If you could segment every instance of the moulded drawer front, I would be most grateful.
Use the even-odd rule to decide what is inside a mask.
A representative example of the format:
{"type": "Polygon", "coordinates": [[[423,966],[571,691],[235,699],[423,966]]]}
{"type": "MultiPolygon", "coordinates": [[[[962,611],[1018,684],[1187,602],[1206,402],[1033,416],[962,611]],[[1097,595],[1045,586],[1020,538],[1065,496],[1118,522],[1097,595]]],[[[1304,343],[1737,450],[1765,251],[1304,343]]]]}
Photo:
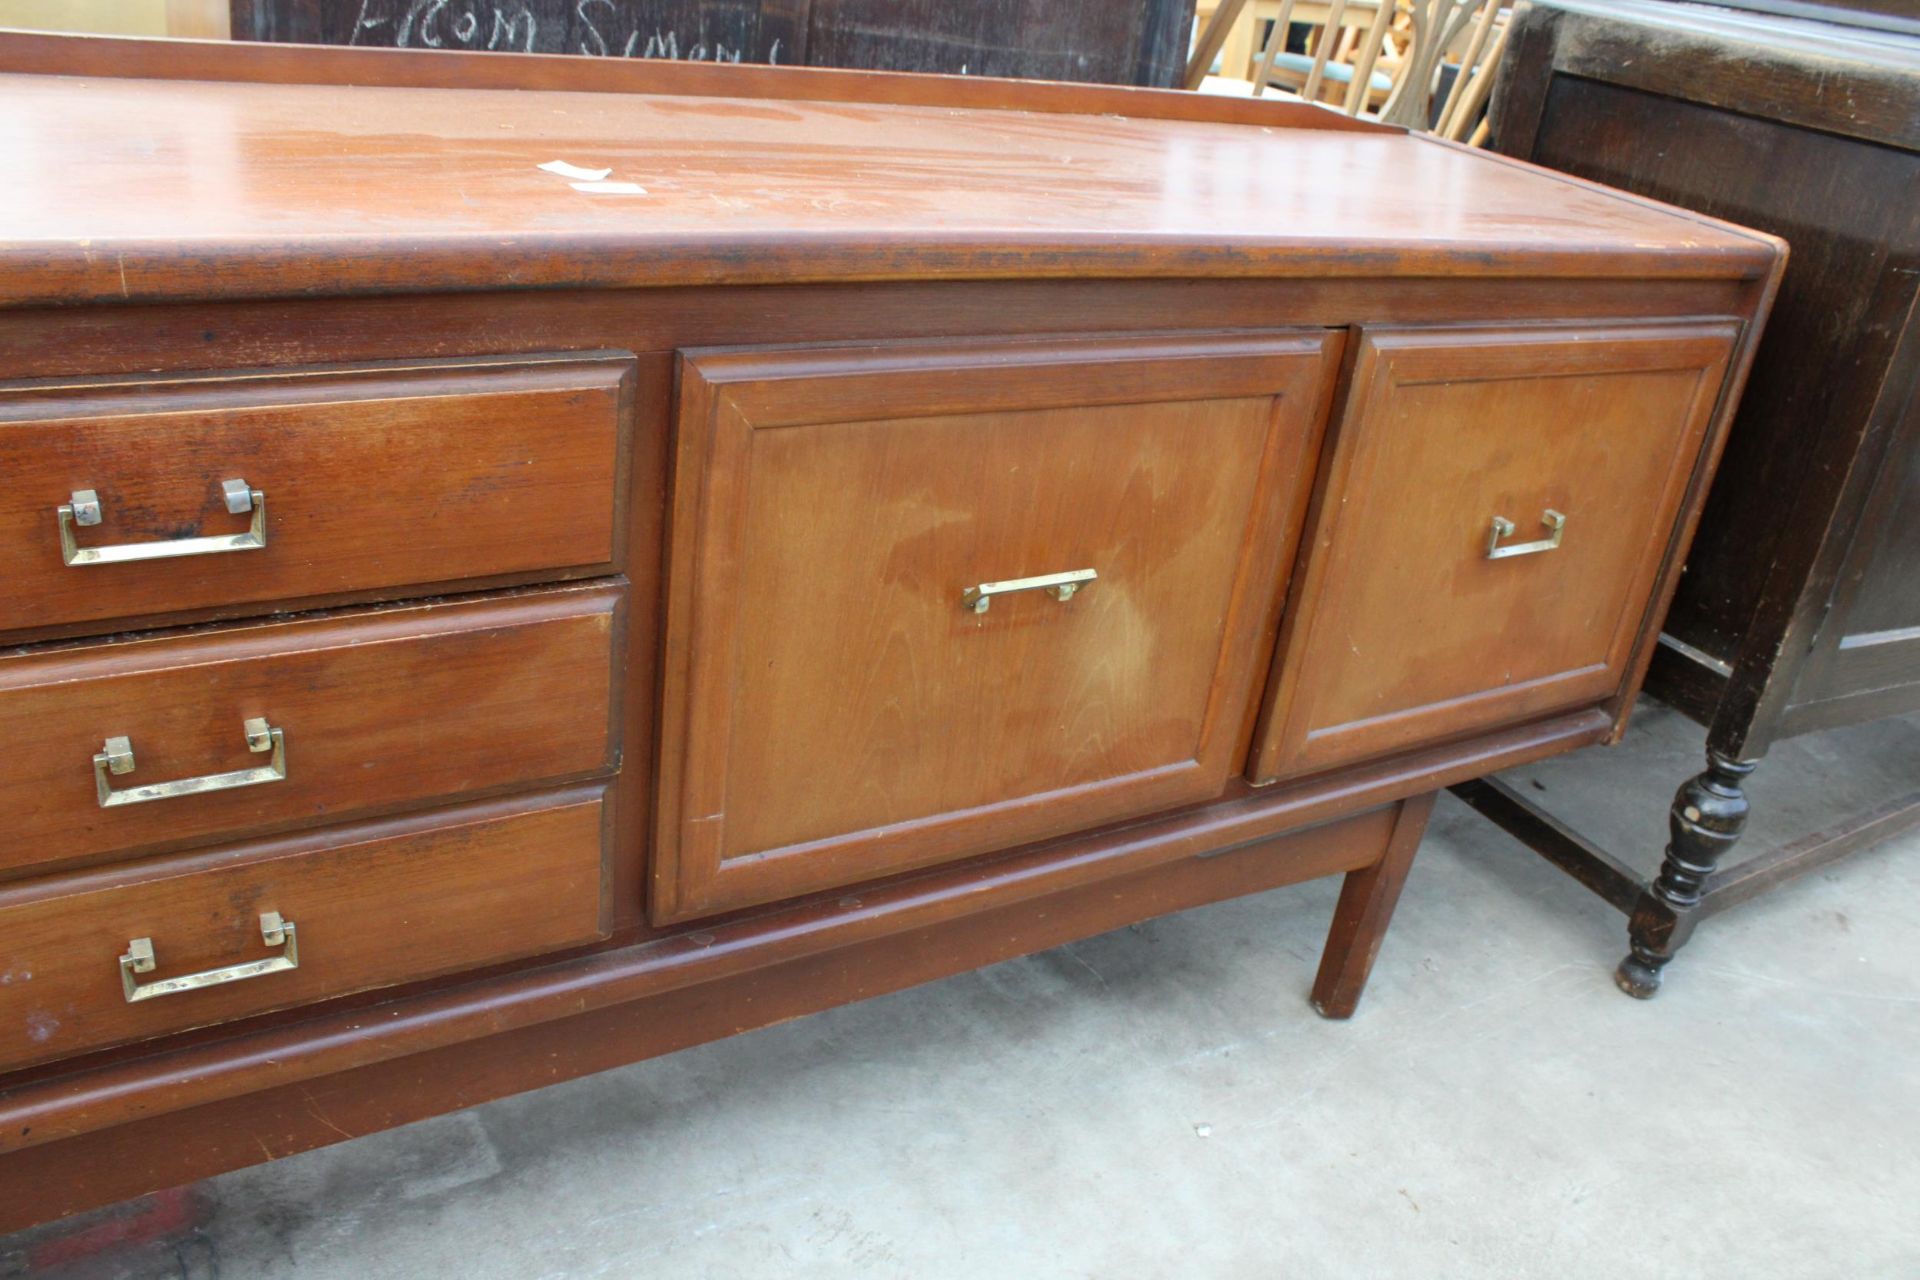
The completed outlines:
{"type": "Polygon", "coordinates": [[[0,633],[190,612],[241,614],[263,605],[353,594],[393,595],[431,584],[615,568],[622,446],[636,365],[630,355],[574,358],[462,361],[56,388],[0,388],[0,556],[8,566],[8,590],[0,600],[0,633]]]}
{"type": "Polygon", "coordinates": [[[624,601],[623,588],[581,586],[519,592],[460,603],[360,611],[302,621],[242,625],[120,644],[95,644],[0,659],[0,740],[22,747],[0,754],[0,874],[42,864],[71,863],[317,823],[461,795],[590,776],[614,767],[615,640],[624,601]],[[254,771],[247,785],[212,787],[187,781],[254,771]],[[249,742],[248,721],[278,736],[249,742]],[[125,747],[116,770],[109,746],[125,747]]]}
{"type": "Polygon", "coordinates": [[[601,788],[457,810],[0,890],[0,936],[6,939],[0,994],[0,1069],[591,942],[604,936],[602,885],[607,804],[601,788]],[[269,937],[262,916],[286,929],[269,937]]]}
{"type": "Polygon", "coordinates": [[[655,918],[672,919],[862,880],[1217,794],[1236,763],[1286,562],[1301,517],[1338,335],[1309,333],[795,352],[693,354],[685,362],[673,533],[655,918]]]}
{"type": "Polygon", "coordinates": [[[1727,367],[1736,326],[1713,324],[1381,331],[1364,334],[1319,500],[1307,568],[1297,583],[1251,770],[1255,781],[1267,781],[1606,698],[1623,683],[1727,367]]]}

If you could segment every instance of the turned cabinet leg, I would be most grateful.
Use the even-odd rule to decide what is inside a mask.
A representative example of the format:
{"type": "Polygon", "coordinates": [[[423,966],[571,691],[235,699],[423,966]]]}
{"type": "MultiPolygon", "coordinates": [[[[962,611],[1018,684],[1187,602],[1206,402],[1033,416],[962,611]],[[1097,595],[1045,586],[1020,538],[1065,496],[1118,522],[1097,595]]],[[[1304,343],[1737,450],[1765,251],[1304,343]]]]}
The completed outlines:
{"type": "Polygon", "coordinates": [[[1403,801],[1383,856],[1378,862],[1346,874],[1311,997],[1314,1008],[1328,1019],[1345,1019],[1354,1014],[1438,793],[1427,793],[1403,801]]]}
{"type": "Polygon", "coordinates": [[[1749,804],[1741,786],[1759,762],[1734,759],[1710,748],[1707,753],[1708,768],[1679,787],[1669,813],[1670,840],[1657,878],[1641,892],[1628,921],[1630,952],[1616,970],[1616,982],[1625,993],[1643,1000],[1652,997],[1660,988],[1662,969],[1687,940],[1696,922],[1705,884],[1723,856],[1739,840],[1748,820],[1749,804]]]}

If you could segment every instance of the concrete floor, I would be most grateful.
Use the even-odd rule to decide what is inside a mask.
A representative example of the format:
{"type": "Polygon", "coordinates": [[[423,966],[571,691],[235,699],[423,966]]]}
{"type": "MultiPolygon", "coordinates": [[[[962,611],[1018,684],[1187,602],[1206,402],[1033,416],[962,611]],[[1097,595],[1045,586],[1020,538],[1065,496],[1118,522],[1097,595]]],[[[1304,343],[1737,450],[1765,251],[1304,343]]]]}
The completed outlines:
{"type": "MultiPolygon", "coordinates": [[[[1337,886],[1329,881],[1210,907],[868,1003],[213,1180],[144,1213],[126,1207],[0,1240],[0,1276],[489,1277],[1453,1277],[1920,1277],[1920,837],[1884,845],[1738,909],[1704,928],[1647,1005],[1616,993],[1609,974],[1623,947],[1620,917],[1448,798],[1415,867],[1359,1016],[1347,1025],[1321,1022],[1304,1000],[1337,886]]],[[[1756,838],[1810,828],[1920,783],[1920,717],[1783,745],[1755,780],[1756,838]]],[[[1649,704],[1624,749],[1526,770],[1563,816],[1657,857],[1666,797],[1698,757],[1699,730],[1649,704]]]]}

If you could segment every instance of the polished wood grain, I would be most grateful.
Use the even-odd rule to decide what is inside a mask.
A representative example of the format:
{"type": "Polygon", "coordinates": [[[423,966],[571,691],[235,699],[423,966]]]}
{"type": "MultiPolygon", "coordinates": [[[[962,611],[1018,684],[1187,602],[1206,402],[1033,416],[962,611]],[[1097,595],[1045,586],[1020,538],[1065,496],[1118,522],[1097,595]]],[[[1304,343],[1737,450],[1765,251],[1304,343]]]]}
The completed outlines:
{"type": "MultiPolygon", "coordinates": [[[[99,377],[137,368],[204,369],[370,362],[395,359],[611,348],[639,352],[629,516],[620,532],[631,590],[622,671],[654,672],[673,348],[708,346],[749,335],[760,341],[862,343],[902,337],[941,338],[997,333],[1027,339],[1048,333],[1344,325],[1357,314],[1404,324],[1466,323],[1490,315],[1539,320],[1753,313],[1765,307],[1765,281],[1599,281],[1412,279],[1290,280],[1283,290],[1261,281],[1007,281],[662,289],[643,295],[584,290],[439,296],[248,301],[185,305],[0,311],[0,375],[21,379],[39,370],[64,377],[99,377]]],[[[623,928],[644,915],[646,855],[651,838],[651,771],[629,767],[620,775],[613,904],[623,928]]],[[[651,678],[628,680],[624,698],[624,757],[629,763],[653,760],[653,684],[651,678]]]]}
{"type": "Polygon", "coordinates": [[[0,739],[17,747],[0,755],[0,878],[30,870],[174,848],[213,839],[331,822],[362,814],[612,771],[619,761],[617,644],[624,593],[618,587],[584,586],[457,603],[389,609],[0,656],[0,739]],[[242,724],[258,716],[284,732],[287,775],[284,781],[108,808],[98,804],[91,760],[109,736],[129,736],[136,756],[133,773],[111,779],[118,788],[248,768],[264,763],[246,749],[242,724]]]}
{"type": "Polygon", "coordinates": [[[324,998],[591,941],[603,933],[601,888],[607,811],[602,790],[598,788],[346,828],[0,889],[0,936],[6,937],[5,981],[0,988],[0,1063],[8,1067],[324,998]],[[159,965],[147,981],[265,958],[258,916],[275,911],[297,926],[298,968],[132,1003],[125,999],[117,960],[133,937],[151,938],[159,965]]]}
{"type": "Polygon", "coordinates": [[[1252,777],[1262,782],[1498,722],[1604,698],[1623,686],[1671,540],[1673,525],[1722,388],[1737,330],[1731,321],[1660,327],[1364,331],[1332,452],[1252,766],[1252,777]],[[1491,518],[1504,515],[1516,526],[1510,542],[1543,539],[1548,509],[1566,516],[1563,545],[1528,557],[1488,558],[1491,518]]]}
{"type": "Polygon", "coordinates": [[[662,922],[864,879],[1216,795],[1236,766],[1283,576],[1305,504],[1341,334],[1321,333],[690,355],[683,370],[671,559],[654,918],[662,922]],[[962,606],[973,584],[1086,569],[1099,574],[1065,602],[1037,590],[1000,598],[981,614],[962,606]]]}
{"type": "Polygon", "coordinates": [[[27,145],[0,143],[0,163],[16,174],[19,197],[0,212],[0,305],[83,299],[111,301],[486,287],[616,286],[914,278],[1392,274],[1746,277],[1764,272],[1774,252],[1759,238],[1411,135],[893,105],[513,91],[92,79],[0,74],[0,96],[27,145]],[[638,192],[585,191],[537,166],[558,159],[610,173],[638,192]],[[143,193],[132,202],[93,188],[93,174],[143,193]],[[1298,174],[1342,175],[1339,181],[1299,182],[1298,174]],[[93,162],[77,171],[59,158],[79,154],[93,162]]]}
{"type": "MultiPolygon", "coordinates": [[[[106,198],[96,177],[5,151],[29,182],[0,227],[0,372],[26,400],[104,393],[90,382],[219,384],[239,371],[632,358],[608,554],[601,560],[269,599],[211,598],[10,633],[34,662],[95,647],[91,630],[169,627],[132,645],[187,644],[248,629],[177,630],[234,613],[341,608],[328,627],[410,594],[422,616],[513,602],[443,597],[588,576],[583,592],[626,593],[609,634],[619,771],[331,808],[324,827],[185,833],[167,847],[99,852],[90,866],[37,864],[0,897],[79,877],[97,884],[347,833],[425,831],[459,805],[539,807],[520,787],[601,788],[607,834],[599,935],[355,989],[18,1067],[0,1077],[0,1151],[47,1191],[0,1202],[6,1224],[410,1119],[966,968],[1180,906],[1312,876],[1357,872],[1328,966],[1353,988],[1386,916],[1422,794],[1617,732],[1652,633],[1643,613],[1610,689],[1553,712],[1509,705],[1484,721],[1438,722],[1379,752],[1254,788],[1242,775],[1283,620],[1278,607],[1303,564],[1296,532],[1325,465],[1333,353],[1371,329],[1482,329],[1523,347],[1530,332],[1680,331],[1726,316],[1737,384],[1778,268],[1778,241],[1517,164],[1287,106],[1059,86],[520,58],[0,38],[0,101],[60,143],[98,142],[144,202],[106,198]],[[973,582],[1044,570],[965,564],[972,550],[1048,550],[1064,540],[1128,562],[1069,602],[1010,596],[982,615],[921,606],[973,582]],[[689,826],[714,849],[716,894],[691,907],[667,850],[689,826]],[[581,192],[534,166],[552,159],[610,167],[645,193],[581,192]],[[1301,191],[1302,170],[1340,179],[1301,191]]],[[[1683,458],[1677,508],[1643,514],[1651,609],[1665,598],[1718,446],[1723,414],[1683,458]]],[[[1500,432],[1467,422],[1456,452],[1506,470],[1500,432]]],[[[501,530],[496,548],[555,534],[575,513],[552,501],[538,530],[501,530]]],[[[510,755],[520,721],[552,725],[545,709],[497,714],[492,735],[510,755]]],[[[506,698],[541,665],[533,654],[484,688],[506,698]]],[[[1646,433],[1620,429],[1610,443],[1637,458],[1646,433]]],[[[512,931],[517,902],[474,927],[512,931]]],[[[1502,646],[1525,618],[1487,628],[1502,646]]]]}
{"type": "MultiPolygon", "coordinates": [[[[125,370],[131,348],[148,362],[184,370],[386,360],[398,355],[449,358],[612,346],[639,354],[637,434],[656,431],[645,416],[671,383],[673,351],[742,342],[839,344],[908,339],[1306,327],[1346,327],[1357,314],[1376,324],[1470,323],[1494,315],[1511,321],[1747,315],[1764,299],[1764,280],[1555,280],[1392,278],[1290,278],[1283,290],[1261,280],[1019,280],[658,288],[639,296],[613,290],[491,291],[455,295],[254,300],[132,307],[0,309],[0,378],[103,375],[125,370]]],[[[627,574],[639,572],[636,556],[628,556],[627,574]]],[[[632,519],[647,512],[636,496],[632,519]]]]}
{"type": "Polygon", "coordinates": [[[619,568],[617,529],[624,513],[624,445],[636,366],[628,356],[213,374],[198,378],[0,385],[0,550],[9,565],[9,589],[0,599],[0,632],[34,631],[183,611],[248,612],[342,594],[421,594],[443,585],[506,575],[575,576],[619,568]],[[76,489],[97,491],[103,519],[73,532],[82,549],[247,531],[251,516],[229,514],[220,497],[226,479],[240,479],[266,496],[266,547],[256,550],[124,563],[64,564],[54,512],[76,489]]]}

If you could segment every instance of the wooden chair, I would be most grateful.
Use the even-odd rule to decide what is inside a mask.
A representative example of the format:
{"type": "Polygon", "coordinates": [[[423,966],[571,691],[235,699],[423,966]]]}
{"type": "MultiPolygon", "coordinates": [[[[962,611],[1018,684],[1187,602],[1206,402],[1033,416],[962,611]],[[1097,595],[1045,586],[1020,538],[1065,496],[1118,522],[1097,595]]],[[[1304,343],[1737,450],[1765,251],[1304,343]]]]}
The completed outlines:
{"type": "Polygon", "coordinates": [[[1508,30],[1500,0],[1266,0],[1221,0],[1202,32],[1187,68],[1187,87],[1260,96],[1271,88],[1335,106],[1353,116],[1365,115],[1481,145],[1487,132],[1482,117],[1508,30]],[[1217,78],[1207,74],[1251,3],[1255,24],[1271,15],[1271,25],[1263,48],[1246,80],[1231,75],[1230,59],[1217,78]],[[1320,28],[1305,54],[1285,49],[1290,27],[1303,21],[1320,28]],[[1435,96],[1443,64],[1456,61],[1459,71],[1436,111],[1435,96]]]}

